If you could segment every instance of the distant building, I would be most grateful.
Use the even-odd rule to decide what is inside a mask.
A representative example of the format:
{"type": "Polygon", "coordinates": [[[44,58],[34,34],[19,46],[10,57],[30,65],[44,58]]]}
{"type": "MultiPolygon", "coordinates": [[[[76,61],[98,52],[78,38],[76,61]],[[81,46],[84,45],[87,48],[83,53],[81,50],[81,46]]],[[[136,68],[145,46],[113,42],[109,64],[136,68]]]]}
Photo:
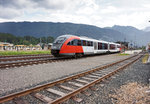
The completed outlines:
{"type": "Polygon", "coordinates": [[[26,46],[27,45],[15,45],[15,50],[20,51],[21,50],[25,50],[26,46]]]}
{"type": "Polygon", "coordinates": [[[41,46],[37,45],[32,45],[32,44],[28,46],[26,45],[15,45],[15,50],[19,51],[20,50],[24,50],[24,51],[28,50],[32,51],[33,50],[42,50],[41,46]]]}
{"type": "Polygon", "coordinates": [[[126,49],[129,49],[129,42],[125,42],[119,41],[117,42],[115,42],[121,44],[122,51],[126,49]]]}
{"type": "Polygon", "coordinates": [[[31,50],[29,51],[36,50],[50,50],[52,45],[52,43],[45,44],[43,43],[35,45],[32,45],[32,44],[28,46],[26,45],[15,45],[10,43],[4,42],[0,42],[0,51],[22,51],[31,50]]]}
{"type": "Polygon", "coordinates": [[[41,46],[42,50],[50,50],[52,45],[52,43],[44,44],[46,43],[40,43],[36,45],[41,46]]]}
{"type": "Polygon", "coordinates": [[[129,42],[125,42],[119,41],[115,43],[118,43],[127,48],[129,47],[129,42]]]}
{"type": "Polygon", "coordinates": [[[11,50],[13,50],[14,46],[13,44],[5,42],[0,42],[0,51],[11,50]]]}
{"type": "Polygon", "coordinates": [[[48,43],[48,48],[50,51],[52,44],[52,43],[48,43]]]}

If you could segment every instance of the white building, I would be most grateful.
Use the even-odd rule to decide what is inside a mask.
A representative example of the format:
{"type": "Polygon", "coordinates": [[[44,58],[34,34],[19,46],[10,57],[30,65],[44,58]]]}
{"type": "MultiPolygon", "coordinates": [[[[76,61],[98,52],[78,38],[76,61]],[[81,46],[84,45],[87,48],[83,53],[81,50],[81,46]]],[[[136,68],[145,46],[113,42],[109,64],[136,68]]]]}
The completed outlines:
{"type": "Polygon", "coordinates": [[[0,51],[11,50],[15,49],[14,48],[14,45],[10,43],[4,42],[0,42],[0,51]]]}

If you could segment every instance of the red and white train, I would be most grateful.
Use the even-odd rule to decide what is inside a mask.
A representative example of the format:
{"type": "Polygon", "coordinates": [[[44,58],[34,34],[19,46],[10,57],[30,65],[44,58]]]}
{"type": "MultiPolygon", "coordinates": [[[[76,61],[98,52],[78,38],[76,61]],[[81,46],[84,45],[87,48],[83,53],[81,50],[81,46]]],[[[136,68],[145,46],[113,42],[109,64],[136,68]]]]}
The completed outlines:
{"type": "Polygon", "coordinates": [[[51,50],[52,55],[56,56],[54,57],[63,56],[71,56],[80,57],[84,55],[100,54],[103,53],[111,53],[120,52],[121,50],[120,44],[116,43],[110,42],[99,40],[93,39],[86,37],[82,37],[71,35],[63,35],[58,37],[57,37],[55,41],[53,43],[51,50]]]}

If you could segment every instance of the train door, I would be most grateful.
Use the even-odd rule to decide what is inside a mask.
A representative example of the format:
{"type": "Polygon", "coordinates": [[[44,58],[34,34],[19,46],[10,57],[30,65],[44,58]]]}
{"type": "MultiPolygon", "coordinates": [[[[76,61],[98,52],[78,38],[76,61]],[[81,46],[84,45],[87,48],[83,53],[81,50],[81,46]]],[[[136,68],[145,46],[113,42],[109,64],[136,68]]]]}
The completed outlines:
{"type": "Polygon", "coordinates": [[[94,53],[97,53],[98,46],[97,42],[94,42],[94,53]]]}

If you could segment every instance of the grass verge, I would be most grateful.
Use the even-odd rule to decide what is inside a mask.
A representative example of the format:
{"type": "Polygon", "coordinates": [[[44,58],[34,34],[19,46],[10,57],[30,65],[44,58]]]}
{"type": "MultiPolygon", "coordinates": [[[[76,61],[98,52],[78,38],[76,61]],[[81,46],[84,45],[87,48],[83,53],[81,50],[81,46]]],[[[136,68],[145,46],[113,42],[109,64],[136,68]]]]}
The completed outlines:
{"type": "Polygon", "coordinates": [[[148,63],[147,62],[149,56],[150,55],[146,54],[145,55],[142,59],[143,64],[144,63],[148,63]]]}
{"type": "Polygon", "coordinates": [[[121,56],[128,55],[130,54],[125,53],[120,53],[119,55],[121,56]]]}
{"type": "Polygon", "coordinates": [[[41,50],[43,51],[0,51],[0,56],[4,56],[13,55],[28,55],[41,54],[51,54],[50,50],[45,51],[41,50]]]}

